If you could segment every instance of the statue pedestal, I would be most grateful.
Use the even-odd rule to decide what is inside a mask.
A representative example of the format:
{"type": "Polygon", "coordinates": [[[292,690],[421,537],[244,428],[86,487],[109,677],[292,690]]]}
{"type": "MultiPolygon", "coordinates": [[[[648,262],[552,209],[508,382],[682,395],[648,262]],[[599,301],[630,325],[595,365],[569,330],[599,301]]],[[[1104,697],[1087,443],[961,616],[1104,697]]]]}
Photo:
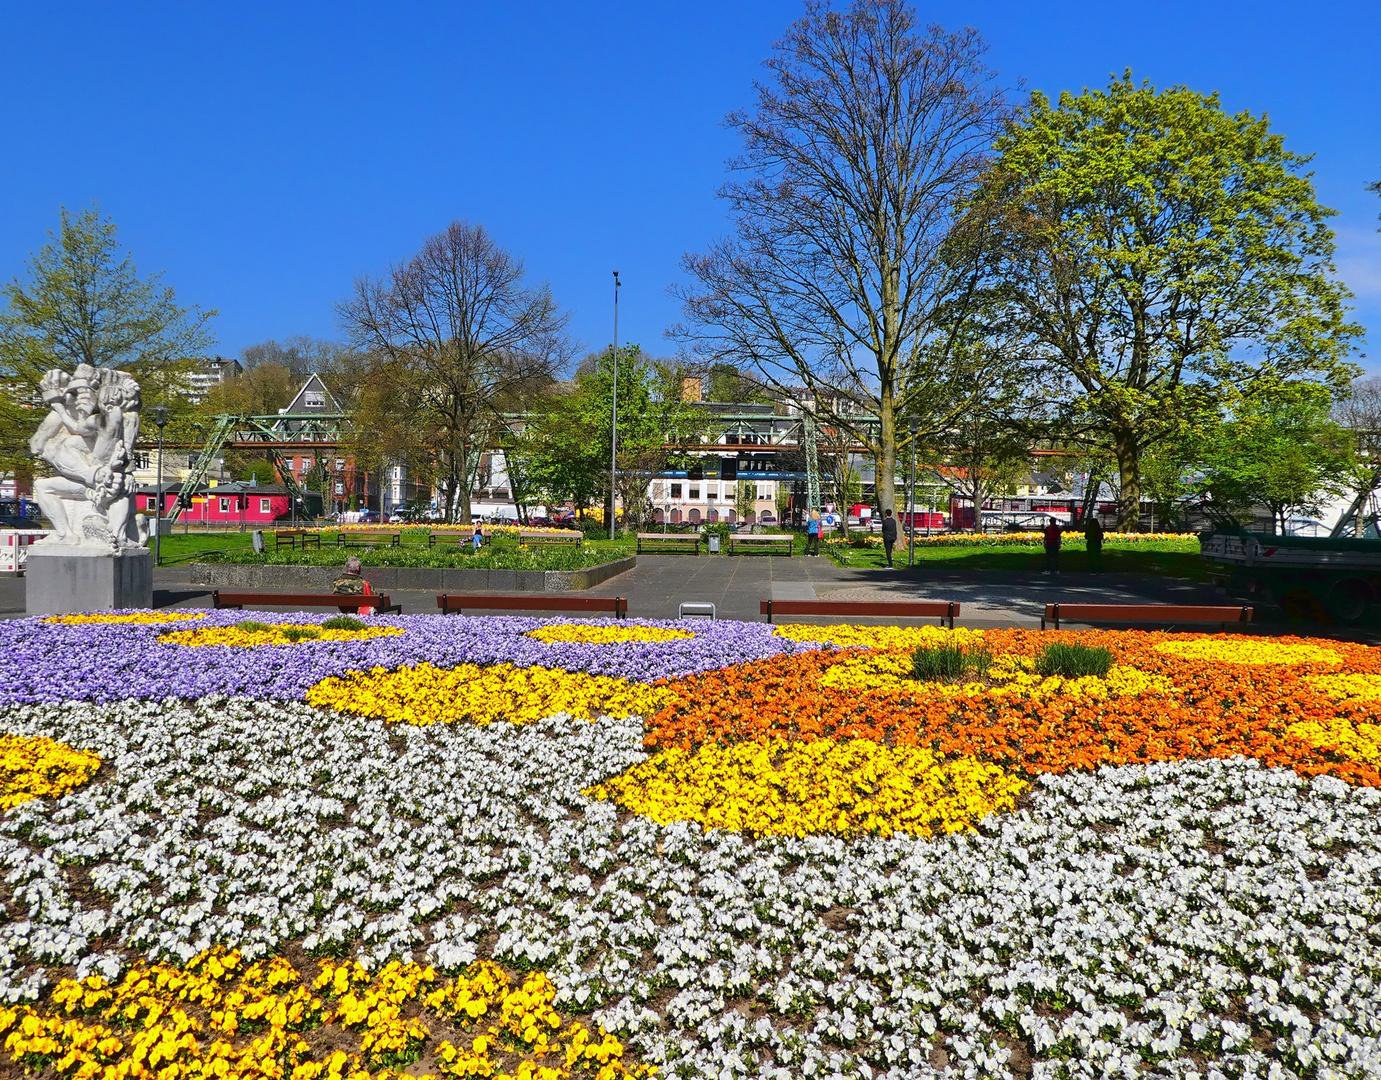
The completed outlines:
{"type": "Polygon", "coordinates": [[[37,547],[30,550],[26,564],[26,615],[41,615],[152,607],[152,555],[146,548],[131,548],[118,553],[92,551],[78,547],[37,547]]]}

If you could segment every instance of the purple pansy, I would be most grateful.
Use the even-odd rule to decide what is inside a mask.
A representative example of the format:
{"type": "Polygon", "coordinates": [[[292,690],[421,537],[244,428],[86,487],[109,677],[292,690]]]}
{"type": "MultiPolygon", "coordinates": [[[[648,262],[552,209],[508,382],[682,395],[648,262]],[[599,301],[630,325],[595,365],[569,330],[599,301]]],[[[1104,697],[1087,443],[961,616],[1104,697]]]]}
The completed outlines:
{"type": "Polygon", "coordinates": [[[234,624],[250,617],[270,623],[314,623],[331,616],[323,614],[277,614],[219,611],[193,622],[154,624],[54,624],[31,618],[0,623],[0,705],[69,700],[110,701],[131,698],[196,698],[211,694],[239,695],[257,699],[302,699],[311,686],[326,677],[374,667],[392,668],[426,662],[445,668],[464,663],[538,665],[646,682],[692,674],[811,647],[776,636],[770,624],[727,621],[686,623],[632,619],[621,625],[693,629],[695,637],[664,642],[628,642],[616,644],[547,643],[525,636],[525,632],[552,622],[587,623],[591,620],[547,620],[521,617],[411,616],[378,617],[370,624],[401,626],[406,634],[351,641],[252,647],[209,646],[193,647],[160,643],[158,637],[171,631],[234,624]]]}

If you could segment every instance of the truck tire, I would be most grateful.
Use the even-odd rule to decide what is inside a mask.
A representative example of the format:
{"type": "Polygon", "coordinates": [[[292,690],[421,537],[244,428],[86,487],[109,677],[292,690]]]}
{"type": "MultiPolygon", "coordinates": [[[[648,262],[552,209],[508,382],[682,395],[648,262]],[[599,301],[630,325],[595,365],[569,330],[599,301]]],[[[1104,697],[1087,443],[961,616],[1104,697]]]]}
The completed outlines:
{"type": "Polygon", "coordinates": [[[1353,578],[1337,580],[1329,587],[1324,600],[1330,614],[1340,623],[1359,623],[1366,615],[1371,598],[1371,588],[1364,580],[1353,578]]]}

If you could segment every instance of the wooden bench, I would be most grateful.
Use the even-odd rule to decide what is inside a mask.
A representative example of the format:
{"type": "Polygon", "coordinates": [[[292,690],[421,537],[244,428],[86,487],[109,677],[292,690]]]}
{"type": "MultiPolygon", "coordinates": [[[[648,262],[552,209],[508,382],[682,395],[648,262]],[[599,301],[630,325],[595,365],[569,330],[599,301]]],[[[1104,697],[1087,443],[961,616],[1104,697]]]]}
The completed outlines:
{"type": "Polygon", "coordinates": [[[217,609],[235,609],[267,607],[336,607],[346,611],[353,611],[363,607],[372,607],[380,613],[401,613],[401,605],[391,603],[388,594],[365,595],[328,593],[285,593],[229,592],[221,590],[212,590],[213,606],[217,609]]]}
{"type": "Polygon", "coordinates": [[[702,538],[699,533],[637,533],[637,554],[643,553],[645,546],[648,550],[689,553],[698,556],[702,538]]]}
{"type": "Polygon", "coordinates": [[[303,530],[275,530],[275,547],[285,547],[306,549],[310,547],[320,547],[320,533],[309,533],[303,530]]]}
{"type": "Polygon", "coordinates": [[[760,613],[766,615],[770,624],[777,615],[854,616],[867,616],[901,618],[925,618],[938,616],[942,623],[947,620],[950,629],[954,629],[954,620],[960,613],[961,603],[945,601],[837,601],[815,600],[761,600],[760,613]]]}
{"type": "Polygon", "coordinates": [[[628,602],[626,597],[596,597],[555,595],[535,593],[514,595],[484,594],[439,594],[435,599],[442,614],[460,614],[464,610],[573,611],[604,612],[612,613],[618,620],[626,617],[628,602]]]}
{"type": "Polygon", "coordinates": [[[769,535],[743,535],[731,534],[728,538],[728,554],[735,554],[741,551],[761,551],[770,554],[783,554],[789,557],[794,553],[795,537],[789,534],[769,535]]]}
{"type": "Polygon", "coordinates": [[[1047,620],[1054,622],[1053,628],[1059,630],[1061,621],[1176,624],[1183,623],[1220,623],[1224,632],[1228,623],[1251,623],[1255,609],[1249,606],[1189,606],[1158,604],[1141,605],[1119,604],[1047,603],[1041,621],[1041,630],[1046,629],[1047,620]]]}
{"type": "Polygon", "coordinates": [[[584,535],[578,531],[554,533],[519,532],[518,541],[522,544],[573,544],[577,546],[583,543],[584,535]]]}
{"type": "MultiPolygon", "coordinates": [[[[467,531],[461,530],[436,530],[428,533],[428,547],[453,543],[459,546],[473,546],[474,529],[467,531]]],[[[491,544],[492,537],[489,531],[481,530],[481,544],[491,544]]]]}
{"type": "Polygon", "coordinates": [[[401,532],[388,533],[339,531],[336,538],[338,547],[345,547],[358,546],[365,547],[390,546],[399,546],[401,542],[401,532]]]}

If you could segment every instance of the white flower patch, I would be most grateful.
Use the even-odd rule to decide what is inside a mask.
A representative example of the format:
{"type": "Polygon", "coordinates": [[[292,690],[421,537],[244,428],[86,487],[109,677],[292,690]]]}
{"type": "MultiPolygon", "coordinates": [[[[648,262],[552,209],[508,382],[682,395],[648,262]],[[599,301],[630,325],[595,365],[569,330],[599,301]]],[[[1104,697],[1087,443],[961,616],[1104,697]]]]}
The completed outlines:
{"type": "Polygon", "coordinates": [[[57,801],[34,800],[0,817],[0,1000],[28,1000],[42,992],[44,966],[115,976],[129,955],[184,959],[216,943],[259,957],[293,941],[320,955],[427,961],[452,970],[484,956],[551,975],[564,1008],[587,1012],[673,1076],[920,1076],[1155,1077],[1381,1077],[1381,793],[1236,760],[1165,764],[1045,778],[1025,811],[986,818],[977,833],[939,838],[754,840],[683,824],[661,827],[580,793],[644,757],[637,720],[394,727],[298,706],[210,697],[197,703],[11,707],[0,712],[3,731],[46,735],[101,754],[114,772],[57,801]]]}

